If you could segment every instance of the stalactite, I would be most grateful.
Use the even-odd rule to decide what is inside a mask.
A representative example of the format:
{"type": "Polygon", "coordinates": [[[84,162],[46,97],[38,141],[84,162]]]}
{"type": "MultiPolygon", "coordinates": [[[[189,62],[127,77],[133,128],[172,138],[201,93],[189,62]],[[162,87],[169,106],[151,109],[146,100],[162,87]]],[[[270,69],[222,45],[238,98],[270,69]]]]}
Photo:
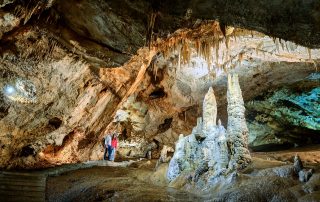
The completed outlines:
{"type": "Polygon", "coordinates": [[[191,56],[191,52],[188,42],[185,40],[183,43],[181,50],[181,52],[182,60],[183,64],[188,64],[190,60],[191,56]]]}
{"type": "Polygon", "coordinates": [[[37,6],[35,6],[29,10],[28,11],[24,18],[24,25],[25,25],[36,11],[41,9],[41,7],[39,3],[41,2],[39,2],[35,5],[37,6]]]}
{"type": "Polygon", "coordinates": [[[240,52],[238,56],[238,63],[240,67],[242,61],[243,61],[244,56],[244,52],[240,52]]]}
{"type": "Polygon", "coordinates": [[[285,46],[287,51],[290,52],[289,47],[288,49],[287,41],[285,41],[285,46]]]}
{"type": "Polygon", "coordinates": [[[181,50],[178,50],[178,70],[182,69],[181,68],[181,50]]]}
{"type": "Polygon", "coordinates": [[[285,51],[285,47],[281,39],[279,39],[279,41],[283,51],[285,51]]]}
{"type": "Polygon", "coordinates": [[[280,52],[279,45],[279,41],[277,37],[275,40],[276,49],[278,53],[280,52]]]}
{"type": "Polygon", "coordinates": [[[151,47],[152,39],[153,31],[155,22],[157,15],[157,13],[156,12],[152,12],[150,16],[147,29],[146,44],[149,48],[151,47]]]}
{"type": "Polygon", "coordinates": [[[309,59],[310,61],[312,59],[311,50],[310,48],[307,48],[309,59]]]}
{"type": "Polygon", "coordinates": [[[219,55],[219,40],[216,39],[215,42],[216,58],[216,62],[218,65],[219,55]]]}

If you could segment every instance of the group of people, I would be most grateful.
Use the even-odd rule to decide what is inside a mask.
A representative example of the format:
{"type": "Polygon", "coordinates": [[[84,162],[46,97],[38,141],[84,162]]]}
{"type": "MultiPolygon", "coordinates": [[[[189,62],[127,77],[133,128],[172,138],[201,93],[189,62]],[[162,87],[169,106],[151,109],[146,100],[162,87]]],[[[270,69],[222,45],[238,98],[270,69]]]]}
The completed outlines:
{"type": "Polygon", "coordinates": [[[118,142],[117,133],[112,133],[114,134],[107,134],[107,135],[104,140],[104,149],[105,147],[104,156],[104,160],[114,161],[116,153],[116,150],[118,146],[118,142]]]}

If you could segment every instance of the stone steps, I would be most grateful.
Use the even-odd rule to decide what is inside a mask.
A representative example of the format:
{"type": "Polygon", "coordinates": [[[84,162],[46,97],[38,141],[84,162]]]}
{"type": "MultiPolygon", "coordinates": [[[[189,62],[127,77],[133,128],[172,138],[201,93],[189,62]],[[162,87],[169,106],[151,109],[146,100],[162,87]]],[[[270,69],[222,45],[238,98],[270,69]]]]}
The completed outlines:
{"type": "Polygon", "coordinates": [[[0,202],[11,201],[16,201],[29,202],[27,201],[36,202],[41,202],[45,201],[46,179],[46,175],[41,174],[29,173],[7,172],[0,172],[0,202]]]}

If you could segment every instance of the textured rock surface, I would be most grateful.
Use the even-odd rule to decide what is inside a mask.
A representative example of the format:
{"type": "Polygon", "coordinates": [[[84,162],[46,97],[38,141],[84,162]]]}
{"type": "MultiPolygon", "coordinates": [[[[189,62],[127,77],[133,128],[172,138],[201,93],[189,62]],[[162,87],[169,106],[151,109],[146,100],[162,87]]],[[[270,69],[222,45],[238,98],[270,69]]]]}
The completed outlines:
{"type": "Polygon", "coordinates": [[[248,149],[247,138],[248,132],[244,115],[244,105],[237,75],[228,75],[228,110],[229,120],[227,133],[221,123],[220,119],[217,126],[215,122],[217,111],[217,105],[212,88],[210,88],[204,99],[203,108],[203,121],[199,117],[197,126],[193,130],[192,134],[186,137],[180,136],[176,146],[176,151],[169,165],[167,175],[169,181],[174,185],[179,179],[179,177],[189,175],[197,188],[203,189],[208,188],[223,180],[228,181],[232,179],[238,169],[243,169],[252,161],[248,149]]]}
{"type": "Polygon", "coordinates": [[[216,100],[213,89],[210,86],[210,88],[204,99],[203,104],[203,130],[206,131],[215,126],[216,126],[217,122],[217,105],[216,100]]]}
{"type": "Polygon", "coordinates": [[[8,4],[12,3],[16,0],[1,0],[0,3],[0,8],[1,8],[7,5],[8,4]]]}
{"type": "Polygon", "coordinates": [[[308,81],[304,83],[299,83],[285,89],[280,89],[270,95],[263,96],[258,100],[246,103],[246,106],[250,112],[248,116],[248,125],[251,132],[249,140],[250,147],[257,150],[279,145],[278,147],[284,146],[283,147],[296,145],[297,146],[302,146],[307,144],[319,142],[320,113],[319,106],[319,81],[308,81]]]}
{"type": "Polygon", "coordinates": [[[77,59],[75,55],[67,52],[47,33],[43,33],[36,29],[30,28],[17,34],[15,38],[9,39],[5,42],[17,48],[16,50],[10,49],[10,45],[2,54],[1,85],[1,99],[5,101],[1,103],[1,124],[0,128],[1,134],[1,167],[35,167],[53,164],[89,160],[93,146],[99,141],[101,132],[105,129],[105,123],[112,122],[112,115],[116,107],[127,92],[124,88],[130,88],[134,82],[141,66],[147,62],[149,51],[139,52],[144,56],[133,58],[127,67],[116,69],[102,69],[98,72],[88,64],[77,59]],[[117,85],[117,78],[121,75],[121,85],[117,85]],[[106,75],[109,79],[103,79],[106,75]]]}
{"type": "Polygon", "coordinates": [[[231,153],[231,159],[230,166],[237,169],[246,167],[251,160],[250,154],[248,148],[248,131],[245,118],[245,109],[241,91],[239,83],[238,75],[228,75],[228,90],[227,94],[228,108],[228,124],[227,131],[228,137],[232,146],[230,147],[231,153]]]}

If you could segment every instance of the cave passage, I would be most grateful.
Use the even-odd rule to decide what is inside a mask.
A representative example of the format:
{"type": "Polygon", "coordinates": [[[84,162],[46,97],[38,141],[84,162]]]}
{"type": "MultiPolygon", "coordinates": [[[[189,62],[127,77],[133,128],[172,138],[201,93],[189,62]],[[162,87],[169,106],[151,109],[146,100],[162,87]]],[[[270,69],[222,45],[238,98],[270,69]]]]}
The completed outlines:
{"type": "Polygon", "coordinates": [[[238,201],[320,201],[320,42],[320,3],[316,0],[303,1],[197,0],[150,1],[144,0],[129,1],[59,0],[1,0],[0,5],[0,199],[6,201],[238,201]]]}

